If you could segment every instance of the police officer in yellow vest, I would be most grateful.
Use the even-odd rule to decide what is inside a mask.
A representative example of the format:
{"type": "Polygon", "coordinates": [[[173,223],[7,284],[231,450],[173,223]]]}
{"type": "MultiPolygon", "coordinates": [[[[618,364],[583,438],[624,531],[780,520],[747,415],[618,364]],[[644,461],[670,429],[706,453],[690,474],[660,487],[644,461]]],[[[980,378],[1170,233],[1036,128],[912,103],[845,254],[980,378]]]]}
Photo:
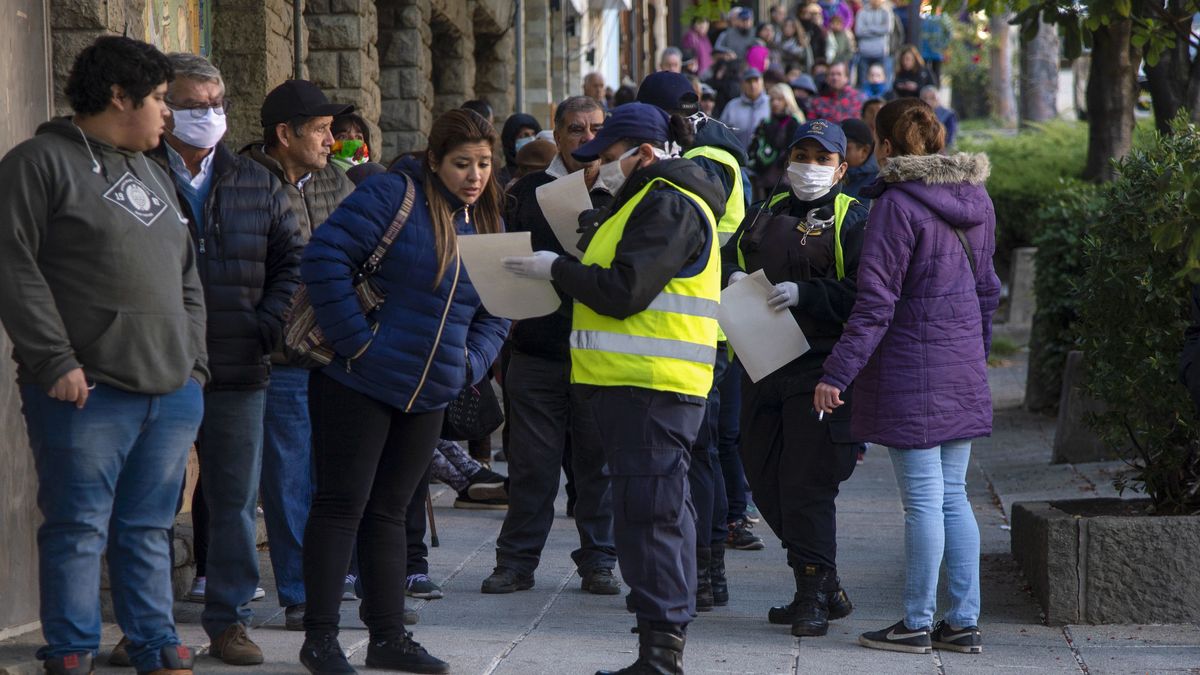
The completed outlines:
{"type": "MultiPolygon", "coordinates": [[[[714,368],[714,385],[707,399],[706,420],[693,452],[689,469],[689,481],[697,516],[697,610],[703,612],[729,603],[729,592],[725,572],[725,547],[730,533],[729,522],[734,524],[736,546],[749,549],[764,547],[762,541],[743,526],[746,498],[743,471],[736,447],[737,415],[722,415],[722,400],[737,407],[741,367],[732,363],[723,334],[718,332],[718,345],[714,368]],[[730,503],[735,504],[736,513],[730,514],[730,503]],[[725,428],[718,424],[723,417],[725,428]]],[[[683,156],[693,160],[721,189],[725,199],[725,212],[718,222],[718,239],[723,246],[733,235],[743,220],[749,195],[742,168],[747,158],[741,143],[730,128],[699,113],[698,96],[690,81],[680,73],[661,71],[647,76],[638,88],[637,100],[690,119],[696,132],[694,144],[684,149],[683,156]]]]}
{"type": "Polygon", "coordinates": [[[580,162],[601,159],[600,180],[617,195],[587,243],[582,261],[546,252],[503,261],[508,270],[523,276],[553,280],[575,300],[571,340],[572,386],[579,388],[601,437],[612,482],[615,541],[622,576],[631,589],[629,603],[637,615],[640,646],[638,661],[619,673],[682,673],[685,628],[695,615],[695,519],[687,477],[689,452],[699,433],[713,376],[721,270],[716,225],[724,210],[724,195],[693,161],[669,156],[669,144],[690,145],[691,124],[656,107],[636,102],[618,107],[595,138],[572,153],[580,162]]]}
{"type": "Polygon", "coordinates": [[[835,501],[840,485],[854,470],[858,447],[849,436],[849,414],[840,410],[819,420],[812,409],[812,393],[823,373],[822,364],[838,340],[855,301],[857,270],[868,210],[842,193],[839,184],[847,169],[845,135],[838,125],[819,118],[799,128],[790,147],[789,192],[778,194],[752,210],[723,252],[723,276],[732,284],[746,274],[762,269],[775,287],[767,302],[777,311],[789,311],[806,336],[812,349],[756,383],[743,379],[741,454],[755,501],[767,523],[783,543],[797,586],[792,602],[768,611],[770,622],[790,624],[793,636],[825,636],[829,620],[846,616],[853,609],[837,575],[835,501]]]}

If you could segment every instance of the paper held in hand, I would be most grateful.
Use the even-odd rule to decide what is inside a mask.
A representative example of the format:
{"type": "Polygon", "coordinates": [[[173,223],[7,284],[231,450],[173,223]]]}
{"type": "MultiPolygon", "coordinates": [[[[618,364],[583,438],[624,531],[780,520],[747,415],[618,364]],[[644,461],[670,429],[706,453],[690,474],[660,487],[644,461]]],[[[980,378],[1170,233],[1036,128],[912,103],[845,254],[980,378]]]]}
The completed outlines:
{"type": "Polygon", "coordinates": [[[550,281],[531,279],[519,277],[504,269],[501,261],[508,256],[532,256],[530,232],[463,235],[458,237],[459,253],[475,288],[488,312],[499,317],[515,320],[544,316],[558,310],[561,300],[550,281]]]}
{"type": "Polygon", "coordinates": [[[579,170],[537,188],[536,198],[541,209],[556,237],[567,253],[581,259],[584,252],[577,247],[580,237],[578,220],[580,213],[593,207],[584,176],[584,170],[579,170]]]}
{"type": "Polygon", "coordinates": [[[723,290],[718,311],[718,321],[751,380],[757,382],[808,351],[811,347],[790,311],[775,311],[766,303],[773,286],[760,269],[723,290]]]}

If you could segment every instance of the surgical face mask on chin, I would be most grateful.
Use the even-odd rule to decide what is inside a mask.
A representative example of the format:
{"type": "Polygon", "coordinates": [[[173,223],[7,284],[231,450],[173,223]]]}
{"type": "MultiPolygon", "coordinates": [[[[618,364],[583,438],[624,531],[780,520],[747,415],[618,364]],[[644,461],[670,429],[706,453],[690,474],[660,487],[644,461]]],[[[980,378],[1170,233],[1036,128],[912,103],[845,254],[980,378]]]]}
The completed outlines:
{"type": "Polygon", "coordinates": [[[797,162],[790,162],[787,171],[789,180],[793,194],[800,200],[807,202],[816,200],[828,193],[832,189],[837,167],[833,167],[797,162]]]}
{"type": "Polygon", "coordinates": [[[227,127],[225,115],[217,113],[210,107],[203,117],[194,117],[191,111],[173,111],[174,129],[171,134],[188,145],[197,148],[207,149],[215,147],[226,132],[227,127]]]}
{"type": "Polygon", "coordinates": [[[599,170],[595,187],[606,191],[611,195],[616,196],[627,179],[621,165],[622,161],[636,153],[639,149],[635,146],[613,161],[601,164],[599,170]]]}

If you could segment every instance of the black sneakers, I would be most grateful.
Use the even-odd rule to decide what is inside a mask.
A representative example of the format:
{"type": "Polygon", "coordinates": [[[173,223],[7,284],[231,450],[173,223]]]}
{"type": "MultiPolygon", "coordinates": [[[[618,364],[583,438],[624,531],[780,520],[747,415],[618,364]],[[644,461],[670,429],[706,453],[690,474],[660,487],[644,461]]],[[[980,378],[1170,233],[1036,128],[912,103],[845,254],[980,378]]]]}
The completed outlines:
{"type": "Polygon", "coordinates": [[[480,501],[497,500],[503,500],[507,504],[507,478],[487,468],[481,468],[468,479],[469,483],[466,492],[471,499],[480,501]]]}
{"type": "Polygon", "coordinates": [[[498,566],[494,570],[492,574],[482,582],[481,592],[485,594],[505,594],[517,591],[533,589],[535,583],[533,574],[523,575],[510,568],[498,566]]]}
{"type": "Polygon", "coordinates": [[[373,639],[369,642],[365,662],[368,667],[377,669],[398,670],[403,672],[440,674],[450,672],[449,664],[431,655],[418,643],[412,639],[411,633],[406,632],[401,635],[391,639],[373,639]]]}
{"type": "Polygon", "coordinates": [[[938,622],[931,634],[932,646],[937,649],[974,654],[982,653],[982,644],[981,633],[977,626],[970,626],[956,630],[943,620],[938,622]]]}
{"type": "Polygon", "coordinates": [[[323,635],[307,638],[300,651],[300,662],[314,675],[335,675],[352,674],[357,672],[349,663],[338,641],[336,634],[328,633],[323,635]]]}
{"type": "Polygon", "coordinates": [[[611,568],[597,568],[581,574],[581,589],[589,593],[599,595],[616,595],[620,593],[621,587],[611,568]]]}
{"type": "Polygon", "coordinates": [[[94,672],[93,657],[90,652],[82,652],[47,658],[44,662],[44,672],[48,675],[90,675],[94,672]]]}
{"type": "Polygon", "coordinates": [[[883,650],[919,654],[927,654],[932,651],[931,634],[930,629],[926,627],[913,629],[906,626],[903,619],[895,624],[882,630],[869,632],[861,634],[858,642],[865,647],[883,650]]]}
{"type": "Polygon", "coordinates": [[[743,519],[728,524],[728,533],[726,541],[726,547],[741,550],[762,550],[765,546],[762,539],[749,530],[754,526],[748,519],[743,519]]]}

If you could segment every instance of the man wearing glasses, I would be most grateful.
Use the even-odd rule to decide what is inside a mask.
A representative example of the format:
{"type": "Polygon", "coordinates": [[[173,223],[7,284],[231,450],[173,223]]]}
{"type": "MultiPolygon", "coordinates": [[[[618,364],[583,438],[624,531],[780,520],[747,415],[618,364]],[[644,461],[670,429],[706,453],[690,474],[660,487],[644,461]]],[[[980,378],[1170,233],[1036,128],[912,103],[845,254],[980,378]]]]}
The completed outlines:
{"type": "MultiPolygon", "coordinates": [[[[565,448],[570,443],[576,495],[574,516],[581,544],[572,556],[580,572],[583,590],[598,595],[619,595],[621,587],[612,573],[616,563],[610,483],[603,471],[604,460],[597,429],[589,416],[575,414],[581,407],[570,391],[570,340],[572,301],[567,300],[550,316],[516,322],[511,337],[512,350],[504,384],[509,397],[509,441],[506,447],[510,471],[509,506],[497,543],[495,571],[482,583],[482,593],[508,593],[532,588],[537,567],[554,519],[554,506],[565,448]]],[[[606,119],[600,102],[581,95],[563,101],[556,110],[554,132],[558,153],[547,169],[524,177],[511,186],[505,220],[508,231],[530,231],[534,249],[565,253],[535,198],[537,188],[575,171],[583,170],[594,208],[606,207],[613,199],[597,179],[599,163],[580,163],[570,153],[594,138],[606,119]]]]}
{"type": "Polygon", "coordinates": [[[204,393],[204,415],[196,445],[200,462],[200,488],[209,513],[209,539],[202,625],[212,641],[211,654],[231,665],[251,665],[263,662],[263,654],[246,633],[253,614],[248,605],[255,595],[259,579],[256,543],[256,507],[263,456],[263,424],[270,370],[269,356],[281,339],[285,311],[299,282],[298,265],[303,245],[295,217],[282,183],[255,160],[235,155],[222,144],[229,104],[220,72],[201,56],[177,52],[168,56],[176,73],[165,100],[173,113],[162,142],[154,156],[171,176],[195,246],[208,317],[206,338],[212,375],[204,393]]]}

